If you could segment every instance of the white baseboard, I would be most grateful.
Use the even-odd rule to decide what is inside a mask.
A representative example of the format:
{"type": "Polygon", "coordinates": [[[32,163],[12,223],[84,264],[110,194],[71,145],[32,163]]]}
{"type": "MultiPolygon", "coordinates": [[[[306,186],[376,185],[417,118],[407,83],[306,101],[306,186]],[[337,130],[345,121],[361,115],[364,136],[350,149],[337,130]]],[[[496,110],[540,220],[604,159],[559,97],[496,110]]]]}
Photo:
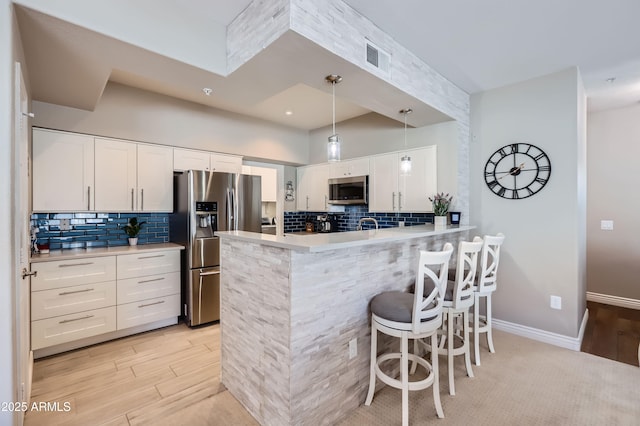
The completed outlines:
{"type": "Polygon", "coordinates": [[[577,337],[571,337],[547,331],[534,328],[497,319],[492,319],[493,328],[513,334],[561,347],[576,351],[580,351],[582,341],[588,318],[588,310],[585,310],[578,335],[577,337]]]}
{"type": "Polygon", "coordinates": [[[628,308],[633,309],[640,310],[640,300],[621,297],[590,292],[587,292],[587,301],[591,301],[615,306],[628,308]]]}

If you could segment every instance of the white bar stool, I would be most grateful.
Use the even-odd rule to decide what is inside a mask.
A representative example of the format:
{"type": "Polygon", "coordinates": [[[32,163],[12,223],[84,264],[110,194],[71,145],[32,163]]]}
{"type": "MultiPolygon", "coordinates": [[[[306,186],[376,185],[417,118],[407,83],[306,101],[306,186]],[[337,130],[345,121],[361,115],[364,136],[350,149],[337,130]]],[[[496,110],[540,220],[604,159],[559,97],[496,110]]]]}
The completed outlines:
{"type": "Polygon", "coordinates": [[[377,377],[385,384],[402,390],[402,425],[407,426],[409,414],[408,405],[408,391],[423,390],[432,385],[434,402],[438,418],[444,417],[439,395],[438,358],[437,351],[431,354],[431,364],[424,359],[408,352],[408,340],[430,337],[432,346],[437,345],[437,330],[441,326],[444,292],[446,286],[449,260],[453,251],[453,246],[447,242],[440,252],[420,251],[418,268],[414,293],[395,291],[382,293],[374,297],[371,302],[372,320],[371,343],[370,382],[365,404],[369,406],[373,399],[377,377]],[[377,356],[377,331],[400,338],[401,353],[389,353],[377,356]],[[380,367],[382,363],[391,359],[400,359],[400,380],[385,374],[380,367]],[[428,374],[426,378],[418,381],[409,381],[409,359],[425,368],[428,374]],[[425,280],[433,282],[433,289],[424,297],[424,286],[425,280]]]}
{"type": "Polygon", "coordinates": [[[463,354],[468,377],[474,377],[471,365],[470,346],[470,331],[469,310],[475,301],[474,293],[478,256],[483,246],[483,239],[476,236],[472,242],[459,242],[455,281],[448,281],[444,302],[442,332],[447,334],[442,338],[438,347],[438,354],[447,356],[448,362],[449,391],[450,395],[455,395],[454,370],[454,357],[463,354]],[[461,341],[461,346],[455,347],[455,340],[461,341]]]}
{"type": "Polygon", "coordinates": [[[476,366],[480,366],[479,337],[480,333],[486,333],[489,349],[491,353],[495,353],[492,335],[492,319],[491,296],[496,289],[497,285],[497,276],[500,254],[500,249],[505,237],[501,232],[494,236],[485,235],[484,240],[481,257],[481,268],[479,277],[474,292],[473,334],[474,336],[474,357],[476,366]],[[480,301],[484,298],[486,305],[485,315],[484,318],[479,315],[480,301]]]}

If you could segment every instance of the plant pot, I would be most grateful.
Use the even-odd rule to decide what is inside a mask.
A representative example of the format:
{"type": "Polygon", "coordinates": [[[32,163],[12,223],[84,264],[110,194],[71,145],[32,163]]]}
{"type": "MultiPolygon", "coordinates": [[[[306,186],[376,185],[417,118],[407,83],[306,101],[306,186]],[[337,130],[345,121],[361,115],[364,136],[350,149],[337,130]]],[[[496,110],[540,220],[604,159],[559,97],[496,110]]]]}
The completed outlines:
{"type": "Polygon", "coordinates": [[[447,224],[447,216],[434,216],[434,225],[435,229],[441,229],[446,228],[447,224]]]}
{"type": "Polygon", "coordinates": [[[136,246],[138,241],[138,238],[136,237],[134,238],[128,238],[129,245],[132,246],[136,246]]]}

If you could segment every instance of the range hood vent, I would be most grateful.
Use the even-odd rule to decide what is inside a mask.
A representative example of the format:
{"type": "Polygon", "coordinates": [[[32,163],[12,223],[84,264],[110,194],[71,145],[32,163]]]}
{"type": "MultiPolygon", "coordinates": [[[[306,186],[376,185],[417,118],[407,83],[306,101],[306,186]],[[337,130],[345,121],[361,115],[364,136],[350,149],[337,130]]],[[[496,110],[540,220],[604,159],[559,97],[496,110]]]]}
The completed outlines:
{"type": "Polygon", "coordinates": [[[390,54],[382,50],[375,45],[369,40],[365,39],[366,43],[366,62],[371,66],[383,73],[388,76],[390,67],[390,54]]]}

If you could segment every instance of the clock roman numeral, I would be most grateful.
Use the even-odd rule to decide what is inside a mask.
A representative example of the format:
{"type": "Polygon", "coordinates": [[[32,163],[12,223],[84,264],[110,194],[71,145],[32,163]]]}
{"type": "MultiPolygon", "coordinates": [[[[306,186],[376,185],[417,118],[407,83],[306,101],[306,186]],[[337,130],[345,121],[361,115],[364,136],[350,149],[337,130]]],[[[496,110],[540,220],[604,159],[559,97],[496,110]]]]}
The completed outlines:
{"type": "Polygon", "coordinates": [[[537,182],[543,185],[546,183],[546,179],[538,177],[534,180],[537,182]]]}
{"type": "Polygon", "coordinates": [[[498,151],[501,157],[504,157],[508,155],[504,148],[502,148],[498,151]]]}
{"type": "Polygon", "coordinates": [[[487,184],[489,187],[489,188],[493,189],[494,187],[498,185],[498,184],[497,180],[494,180],[490,182],[487,182],[487,184]]]}
{"type": "Polygon", "coordinates": [[[543,153],[541,153],[533,158],[537,161],[546,156],[545,155],[545,154],[543,153]]]}
{"type": "Polygon", "coordinates": [[[518,192],[519,191],[515,189],[511,191],[513,192],[512,194],[512,198],[514,199],[518,199],[520,198],[518,192]]]}
{"type": "Polygon", "coordinates": [[[544,165],[546,166],[541,166],[537,169],[540,171],[550,171],[551,169],[552,168],[548,165],[544,165]]]}
{"type": "Polygon", "coordinates": [[[507,188],[501,187],[497,194],[500,196],[504,196],[506,189],[507,188]]]}
{"type": "Polygon", "coordinates": [[[511,147],[511,153],[518,153],[519,147],[519,145],[517,144],[513,144],[509,147],[511,147]]]}

